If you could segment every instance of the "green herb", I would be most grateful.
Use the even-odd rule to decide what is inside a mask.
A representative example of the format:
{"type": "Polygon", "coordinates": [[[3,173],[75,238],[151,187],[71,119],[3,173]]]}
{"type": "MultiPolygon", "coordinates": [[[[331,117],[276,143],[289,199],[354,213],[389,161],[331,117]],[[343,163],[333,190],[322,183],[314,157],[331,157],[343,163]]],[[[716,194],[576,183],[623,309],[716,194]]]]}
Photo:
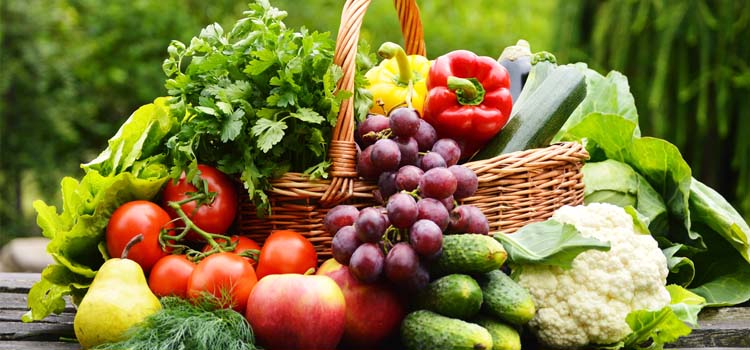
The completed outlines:
{"type": "Polygon", "coordinates": [[[327,33],[310,32],[303,28],[295,32],[282,22],[287,13],[271,6],[267,0],[260,0],[250,4],[244,16],[227,32],[218,24],[209,25],[187,45],[175,40],[168,47],[169,57],[163,64],[168,92],[173,98],[171,102],[172,114],[184,116],[179,132],[168,140],[171,158],[175,166],[172,173],[175,177],[186,170],[190,178],[194,178],[197,162],[214,164],[225,173],[239,175],[256,204],[266,204],[265,190],[269,188],[269,180],[289,171],[305,171],[312,176],[325,177],[327,148],[342,100],[351,96],[352,92],[336,91],[336,83],[342,75],[341,68],[333,64],[334,42],[327,33]]]}
{"type": "Polygon", "coordinates": [[[254,335],[250,326],[243,315],[232,310],[219,307],[220,303],[215,299],[205,296],[201,301],[194,302],[175,297],[166,297],[161,299],[163,308],[132,328],[127,331],[125,340],[115,343],[106,344],[96,347],[96,349],[162,350],[184,349],[201,350],[211,350],[215,349],[228,350],[248,350],[259,349],[255,345],[254,335]]]}

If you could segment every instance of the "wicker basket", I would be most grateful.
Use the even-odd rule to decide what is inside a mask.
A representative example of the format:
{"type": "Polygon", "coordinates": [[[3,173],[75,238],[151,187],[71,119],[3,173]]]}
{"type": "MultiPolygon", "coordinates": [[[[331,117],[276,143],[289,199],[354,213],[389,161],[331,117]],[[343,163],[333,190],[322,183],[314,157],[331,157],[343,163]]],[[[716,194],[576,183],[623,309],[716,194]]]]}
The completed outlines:
{"type": "MultiPolygon", "coordinates": [[[[580,204],[583,199],[582,162],[589,157],[584,148],[578,143],[561,143],[544,148],[506,154],[491,159],[464,164],[478,174],[479,188],[474,196],[465,199],[462,203],[476,205],[488,217],[491,231],[513,232],[525,224],[546,219],[560,206],[580,204]]],[[[353,100],[349,99],[343,102],[330,144],[329,157],[333,164],[329,172],[331,179],[312,181],[300,173],[288,173],[273,181],[269,196],[272,214],[267,217],[259,218],[253,205],[247,200],[240,205],[239,232],[262,244],[272,230],[293,229],[305,235],[315,246],[320,260],[329,259],[332,235],[323,229],[323,220],[328,210],[336,204],[345,203],[360,207],[377,205],[372,192],[378,187],[375,183],[357,178],[356,169],[357,150],[354,141],[354,122],[353,100]]],[[[334,63],[342,67],[344,74],[337,86],[341,90],[354,91],[355,60],[360,27],[370,0],[346,0],[342,14],[334,59],[334,63]]],[[[399,16],[407,54],[426,55],[421,21],[415,0],[393,0],[399,16]]]]}

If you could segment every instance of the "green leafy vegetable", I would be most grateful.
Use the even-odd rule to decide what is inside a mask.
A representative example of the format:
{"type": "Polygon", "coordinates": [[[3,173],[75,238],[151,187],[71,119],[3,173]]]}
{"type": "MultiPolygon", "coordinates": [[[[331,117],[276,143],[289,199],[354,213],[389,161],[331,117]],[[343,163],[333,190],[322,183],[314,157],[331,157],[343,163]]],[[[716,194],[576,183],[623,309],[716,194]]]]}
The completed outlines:
{"type": "Polygon", "coordinates": [[[691,169],[675,146],[662,139],[640,136],[637,116],[626,78],[614,71],[602,79],[591,71],[587,76],[588,89],[586,98],[556,137],[556,141],[576,141],[584,143],[591,156],[590,163],[585,166],[586,202],[602,201],[620,205],[634,205],[649,221],[649,229],[658,241],[668,259],[671,274],[670,281],[684,286],[705,298],[709,306],[730,305],[750,300],[750,279],[746,278],[750,268],[750,231],[747,224],[737,212],[724,198],[692,177],[691,169]]]}
{"type": "Polygon", "coordinates": [[[686,286],[690,285],[695,277],[695,263],[690,259],[683,256],[675,256],[684,246],[680,244],[676,244],[663,249],[663,253],[667,259],[667,263],[670,274],[668,277],[669,281],[673,283],[677,283],[682,286],[686,286]]]}
{"type": "Polygon", "coordinates": [[[176,297],[166,297],[161,299],[163,308],[143,321],[127,331],[125,340],[115,343],[110,343],[95,347],[95,349],[165,350],[182,349],[207,350],[215,349],[230,350],[252,350],[256,349],[254,336],[252,330],[243,315],[232,310],[219,307],[220,303],[207,297],[196,303],[176,297]]]}
{"type": "Polygon", "coordinates": [[[169,56],[163,64],[168,92],[173,98],[169,104],[174,115],[187,115],[177,132],[168,142],[172,162],[175,166],[171,175],[176,176],[185,170],[190,175],[194,174],[198,162],[217,165],[224,173],[240,175],[251,198],[260,206],[267,204],[264,190],[269,189],[269,180],[286,171],[306,171],[310,176],[325,177],[327,142],[335,125],[342,100],[353,95],[351,91],[337,91],[336,83],[342,76],[341,68],[333,64],[334,40],[326,33],[310,32],[304,28],[297,31],[286,27],[283,21],[287,13],[271,6],[267,0],[260,0],[250,4],[244,16],[227,32],[218,24],[209,25],[187,45],[174,40],[168,48],[169,56]]]}
{"type": "MultiPolygon", "coordinates": [[[[605,114],[613,114],[618,115],[637,124],[638,116],[633,96],[631,95],[627,77],[616,71],[612,71],[605,77],[594,70],[586,68],[585,63],[578,63],[577,66],[586,72],[587,96],[571,115],[566,123],[557,134],[556,139],[565,134],[568,129],[577,124],[590,113],[595,112],[605,114]]],[[[633,131],[633,136],[640,136],[640,131],[636,124],[636,128],[633,131]]]]}
{"type": "Polygon", "coordinates": [[[693,178],[690,185],[689,203],[692,221],[704,223],[711,229],[720,235],[736,249],[746,261],[750,262],[750,228],[740,215],[723,197],[714,190],[697,180],[693,178]]]}
{"type": "Polygon", "coordinates": [[[89,170],[80,182],[68,176],[62,180],[62,212],[58,213],[57,208],[38,200],[33,203],[38,214],[37,221],[44,236],[50,238],[46,250],[56,262],[43,270],[41,281],[33,285],[29,293],[28,304],[31,311],[22,317],[24,321],[40,320],[52,313],[61,313],[65,305],[62,297],[71,294],[75,297],[82,297],[99,268],[106,258],[99,247],[104,238],[104,232],[113,211],[123,203],[138,199],[151,199],[158,193],[167,179],[166,172],[148,178],[139,178],[128,172],[112,176],[103,176],[94,170],[89,170]]]}
{"type": "Polygon", "coordinates": [[[513,234],[495,233],[495,239],[502,243],[508,254],[509,261],[513,264],[534,264],[555,265],[564,268],[570,268],[573,261],[577,255],[591,248],[607,252],[610,248],[610,244],[597,239],[582,236],[575,226],[558,222],[552,219],[526,225],[513,234]]]}
{"type": "Polygon", "coordinates": [[[699,295],[689,291],[682,287],[677,285],[668,285],[666,287],[670,294],[671,298],[670,306],[675,314],[684,322],[693,327],[698,327],[698,316],[703,307],[706,305],[706,300],[699,295]]]}
{"type": "Polygon", "coordinates": [[[633,206],[637,211],[648,219],[649,231],[658,232],[663,232],[667,224],[667,210],[662,198],[653,188],[646,179],[626,164],[612,159],[608,159],[598,162],[587,162],[582,169],[585,181],[584,198],[584,203],[603,202],[614,204],[622,207],[633,206]]]}
{"type": "Polygon", "coordinates": [[[164,139],[174,131],[178,121],[171,116],[167,104],[167,98],[162,97],[156,99],[153,103],[145,105],[137,109],[120,128],[116,134],[108,141],[108,146],[98,157],[82,166],[85,170],[96,170],[103,175],[110,175],[132,170],[137,160],[149,157],[164,151],[164,139]]]}
{"type": "Polygon", "coordinates": [[[693,330],[681,320],[673,311],[669,305],[657,311],[639,310],[632,312],[627,316],[626,321],[633,331],[624,341],[624,348],[629,349],[661,349],[664,344],[676,341],[680,337],[689,335],[693,330]],[[653,342],[647,347],[643,347],[639,345],[645,343],[650,340],[653,342]]]}
{"type": "Polygon", "coordinates": [[[697,315],[705,304],[705,300],[699,296],[686,290],[679,286],[671,285],[666,286],[671,296],[671,304],[657,311],[643,310],[632,311],[625,320],[633,331],[623,342],[623,347],[627,349],[662,349],[664,344],[674,342],[680,337],[688,335],[692,332],[691,326],[697,326],[697,315]],[[641,344],[649,344],[644,346],[641,344]]]}

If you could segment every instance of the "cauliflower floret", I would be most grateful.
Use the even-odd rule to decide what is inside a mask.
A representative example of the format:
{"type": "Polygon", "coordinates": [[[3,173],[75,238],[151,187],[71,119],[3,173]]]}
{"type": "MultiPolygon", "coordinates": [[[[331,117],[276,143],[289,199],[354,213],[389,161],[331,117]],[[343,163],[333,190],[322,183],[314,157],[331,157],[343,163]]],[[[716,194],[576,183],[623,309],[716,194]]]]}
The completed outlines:
{"type": "Polygon", "coordinates": [[[610,242],[611,247],[609,251],[590,250],[582,253],[574,259],[571,269],[565,270],[556,266],[534,265],[523,267],[518,275],[518,282],[529,290],[538,310],[535,316],[529,323],[539,340],[548,345],[560,348],[576,348],[591,344],[607,344],[619,341],[632,332],[625,320],[629,312],[642,309],[657,310],[669,304],[670,296],[665,286],[668,273],[666,258],[651,235],[635,233],[631,216],[618,206],[602,203],[594,203],[584,206],[565,206],[557,210],[551,218],[557,221],[574,225],[584,236],[610,242]]]}

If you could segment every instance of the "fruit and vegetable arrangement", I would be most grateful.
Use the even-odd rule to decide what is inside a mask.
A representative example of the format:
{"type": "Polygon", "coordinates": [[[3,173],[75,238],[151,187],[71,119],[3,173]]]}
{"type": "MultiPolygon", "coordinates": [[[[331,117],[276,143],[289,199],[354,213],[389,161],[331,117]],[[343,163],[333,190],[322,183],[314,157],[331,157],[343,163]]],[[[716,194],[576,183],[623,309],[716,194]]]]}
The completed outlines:
{"type": "MultiPolygon", "coordinates": [[[[116,349],[335,349],[342,348],[435,349],[516,349],[537,345],[553,348],[657,349],[690,333],[702,308],[740,304],[750,300],[750,227],[722,197],[693,177],[676,147],[661,139],[642,136],[627,79],[615,71],[603,76],[582,63],[560,64],[550,52],[533,53],[525,40],[509,46],[495,59],[459,49],[433,58],[407,52],[395,42],[382,43],[373,55],[363,41],[347,68],[336,63],[336,43],[328,34],[290,28],[282,22],[286,13],[261,0],[253,3],[229,32],[213,23],[188,43],[171,42],[163,66],[168,94],[135,110],[97,158],[83,165],[83,177],[62,179],[62,209],[37,201],[38,223],[50,241],[47,250],[55,260],[29,292],[29,323],[63,311],[67,297],[78,307],[73,327],[83,348],[116,349]],[[544,199],[555,210],[545,217],[531,209],[522,215],[524,226],[511,229],[487,208],[505,210],[486,189],[490,167],[476,162],[555,146],[564,142],[584,145],[589,157],[568,182],[583,181],[575,203],[544,199]],[[294,222],[295,216],[275,213],[281,193],[273,182],[288,172],[301,172],[311,186],[331,185],[330,177],[349,176],[367,185],[368,196],[315,207],[321,232],[294,222]],[[340,131],[340,114],[345,108],[353,112],[351,169],[343,169],[326,156],[340,131]],[[253,206],[252,215],[270,220],[271,232],[248,232],[242,221],[244,202],[253,206]],[[354,89],[340,89],[340,80],[350,79],[354,89]]],[[[535,189],[515,192],[518,201],[534,201],[539,188],[550,187],[560,170],[508,184],[511,190],[533,180],[535,189]]],[[[286,200],[302,211],[310,202],[286,200]]]]}

